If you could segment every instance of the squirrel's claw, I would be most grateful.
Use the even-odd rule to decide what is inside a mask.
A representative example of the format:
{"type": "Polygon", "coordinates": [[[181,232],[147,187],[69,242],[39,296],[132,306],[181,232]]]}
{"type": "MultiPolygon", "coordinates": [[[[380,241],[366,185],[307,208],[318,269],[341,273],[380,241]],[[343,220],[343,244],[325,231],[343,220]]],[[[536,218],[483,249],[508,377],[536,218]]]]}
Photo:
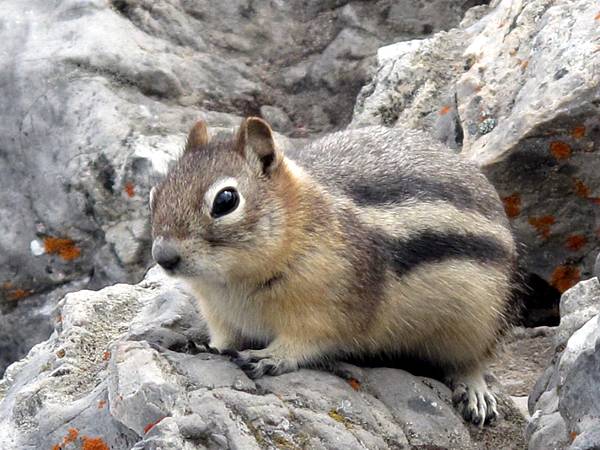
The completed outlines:
{"type": "Polygon", "coordinates": [[[240,352],[232,351],[228,351],[229,356],[231,356],[234,363],[238,365],[246,374],[249,378],[254,379],[262,377],[264,375],[272,375],[274,376],[294,371],[298,369],[298,365],[293,361],[288,359],[265,355],[259,351],[246,350],[240,352]]]}
{"type": "Polygon", "coordinates": [[[224,354],[226,354],[225,351],[221,351],[215,347],[212,347],[208,344],[204,344],[204,346],[206,350],[207,353],[219,355],[224,354]]]}

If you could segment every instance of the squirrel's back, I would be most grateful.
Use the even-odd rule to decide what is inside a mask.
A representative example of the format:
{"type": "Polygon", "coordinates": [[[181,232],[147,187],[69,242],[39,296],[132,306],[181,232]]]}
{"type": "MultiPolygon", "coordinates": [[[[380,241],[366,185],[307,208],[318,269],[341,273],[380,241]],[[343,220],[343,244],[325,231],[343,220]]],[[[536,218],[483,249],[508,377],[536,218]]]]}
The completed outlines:
{"type": "Polygon", "coordinates": [[[374,126],[358,129],[351,129],[329,134],[302,147],[286,151],[286,156],[294,161],[330,190],[337,191],[349,197],[359,206],[381,206],[411,202],[447,202],[461,209],[477,211],[508,226],[507,220],[496,192],[482,173],[470,162],[465,160],[424,133],[417,130],[374,126]]]}

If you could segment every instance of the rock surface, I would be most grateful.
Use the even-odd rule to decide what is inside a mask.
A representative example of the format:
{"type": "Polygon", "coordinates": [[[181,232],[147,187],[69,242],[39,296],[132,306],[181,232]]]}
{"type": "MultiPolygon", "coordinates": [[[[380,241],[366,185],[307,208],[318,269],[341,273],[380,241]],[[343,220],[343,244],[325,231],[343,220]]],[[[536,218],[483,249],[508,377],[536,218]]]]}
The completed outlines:
{"type": "Polygon", "coordinates": [[[600,368],[600,282],[595,277],[578,284],[563,294],[561,301],[561,322],[555,337],[555,353],[553,362],[539,379],[529,398],[529,412],[533,415],[527,429],[527,437],[530,450],[565,449],[579,450],[600,448],[600,368]]]}
{"type": "MultiPolygon", "coordinates": [[[[181,147],[191,123],[202,116],[214,127],[230,127],[238,123],[242,115],[263,113],[276,120],[281,131],[302,136],[348,123],[356,93],[366,81],[377,48],[383,44],[423,35],[457,24],[465,9],[478,1],[388,2],[298,0],[271,2],[243,0],[220,2],[177,0],[61,0],[57,2],[4,0],[0,22],[0,95],[0,259],[0,342],[24,342],[40,332],[40,321],[24,322],[25,314],[19,314],[20,329],[4,325],[12,320],[7,311],[15,309],[13,304],[27,298],[24,310],[61,296],[44,296],[50,290],[82,281],[92,289],[114,282],[139,282],[150,260],[146,200],[149,190],[181,147]]],[[[14,348],[10,355],[22,356],[26,348],[14,348]]]]}
{"type": "Polygon", "coordinates": [[[58,305],[55,330],[50,339],[35,346],[26,358],[10,366],[0,384],[0,448],[33,449],[56,447],[66,450],[94,442],[101,448],[126,449],[192,449],[215,448],[407,449],[440,448],[448,449],[521,448],[523,420],[511,405],[501,398],[500,407],[504,419],[483,431],[466,426],[451,406],[448,388],[438,381],[415,376],[400,369],[344,367],[354,378],[344,379],[329,372],[305,369],[277,377],[266,377],[252,381],[228,358],[203,352],[196,343],[204,340],[206,331],[194,301],[158,269],[152,269],[144,281],[137,285],[115,285],[96,292],[86,290],[68,294],[58,305]]]}
{"type": "Polygon", "coordinates": [[[600,140],[600,32],[597,0],[495,0],[489,6],[472,9],[459,28],[439,33],[428,39],[403,42],[379,49],[377,73],[372,82],[361,91],[355,108],[352,126],[380,123],[391,125],[399,122],[430,131],[450,146],[478,163],[497,188],[520,241],[526,245],[522,263],[528,273],[542,279],[555,290],[557,295],[591,274],[600,239],[600,179],[596,175],[600,170],[599,146],[600,140]]]}

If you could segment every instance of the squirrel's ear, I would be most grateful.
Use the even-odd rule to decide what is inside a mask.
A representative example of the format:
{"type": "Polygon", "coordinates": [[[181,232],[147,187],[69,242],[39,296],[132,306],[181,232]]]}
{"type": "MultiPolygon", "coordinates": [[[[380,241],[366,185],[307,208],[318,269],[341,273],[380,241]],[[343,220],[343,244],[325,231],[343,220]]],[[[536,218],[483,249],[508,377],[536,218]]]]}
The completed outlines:
{"type": "Polygon", "coordinates": [[[199,120],[192,128],[189,133],[185,146],[184,153],[187,153],[196,150],[205,146],[209,143],[210,137],[209,139],[208,129],[206,124],[203,120],[199,120]]]}
{"type": "Polygon", "coordinates": [[[256,117],[249,117],[242,122],[236,140],[236,150],[243,156],[248,159],[256,158],[260,163],[263,173],[269,173],[278,167],[283,158],[283,153],[277,147],[274,142],[272,129],[267,122],[260,118],[256,117]]]}

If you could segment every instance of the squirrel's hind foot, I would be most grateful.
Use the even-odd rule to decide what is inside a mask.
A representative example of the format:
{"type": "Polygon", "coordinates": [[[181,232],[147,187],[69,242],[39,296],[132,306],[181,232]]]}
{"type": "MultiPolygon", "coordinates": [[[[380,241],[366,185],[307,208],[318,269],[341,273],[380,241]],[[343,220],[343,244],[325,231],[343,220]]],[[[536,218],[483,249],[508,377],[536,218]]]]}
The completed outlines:
{"type": "Polygon", "coordinates": [[[461,375],[452,379],[452,384],[453,394],[452,399],[454,405],[466,421],[481,427],[486,423],[491,423],[498,417],[497,404],[495,397],[490,391],[481,372],[476,372],[466,375],[461,375]]]}

